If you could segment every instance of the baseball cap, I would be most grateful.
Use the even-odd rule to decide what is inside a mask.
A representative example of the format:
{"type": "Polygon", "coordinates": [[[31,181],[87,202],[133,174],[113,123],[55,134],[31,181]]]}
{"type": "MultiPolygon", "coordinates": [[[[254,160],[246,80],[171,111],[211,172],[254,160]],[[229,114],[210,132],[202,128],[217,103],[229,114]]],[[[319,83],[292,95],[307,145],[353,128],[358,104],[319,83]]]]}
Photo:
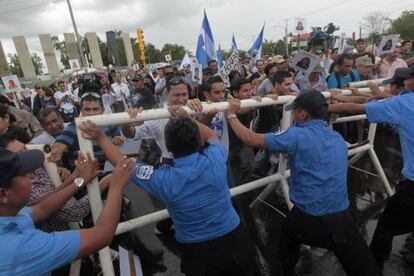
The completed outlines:
{"type": "Polygon", "coordinates": [[[355,65],[358,66],[362,66],[369,67],[375,65],[372,63],[372,59],[368,56],[366,55],[364,56],[358,57],[355,61],[355,65]]]}
{"type": "Polygon", "coordinates": [[[16,153],[10,151],[4,148],[0,148],[0,187],[8,187],[14,176],[21,176],[31,172],[42,166],[45,158],[43,152],[39,150],[27,150],[22,152],[16,153]]]}
{"type": "Polygon", "coordinates": [[[286,105],[285,110],[288,111],[296,109],[301,108],[305,110],[314,118],[324,118],[326,115],[328,109],[328,105],[325,96],[320,92],[316,90],[303,90],[290,105],[286,105]]]}
{"type": "Polygon", "coordinates": [[[271,63],[275,63],[280,64],[286,62],[286,61],[283,57],[282,55],[276,55],[272,58],[271,63]]]}
{"type": "Polygon", "coordinates": [[[406,79],[414,77],[414,67],[412,66],[413,67],[403,68],[397,68],[392,78],[388,79],[383,81],[383,84],[390,84],[403,83],[406,79]]]}

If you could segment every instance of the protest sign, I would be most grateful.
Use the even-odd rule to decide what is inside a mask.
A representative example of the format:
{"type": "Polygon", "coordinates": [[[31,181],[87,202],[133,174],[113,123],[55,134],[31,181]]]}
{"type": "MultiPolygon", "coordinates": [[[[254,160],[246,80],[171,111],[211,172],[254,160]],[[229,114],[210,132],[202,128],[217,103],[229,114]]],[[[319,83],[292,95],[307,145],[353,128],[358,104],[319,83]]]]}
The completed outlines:
{"type": "Polygon", "coordinates": [[[342,54],[344,51],[345,47],[347,43],[346,42],[346,33],[342,32],[338,44],[338,54],[342,54]]]}
{"type": "Polygon", "coordinates": [[[80,63],[78,59],[74,58],[76,59],[69,59],[69,63],[70,67],[72,70],[73,71],[77,71],[81,69],[80,63]]]}
{"type": "Polygon", "coordinates": [[[22,89],[21,88],[20,82],[17,76],[18,75],[9,75],[11,76],[6,76],[2,77],[2,81],[4,85],[6,94],[7,93],[12,93],[17,92],[22,89]]]}
{"type": "Polygon", "coordinates": [[[304,18],[295,18],[294,24],[295,32],[295,33],[300,34],[301,34],[305,33],[306,29],[306,19],[304,18]]]}
{"type": "Polygon", "coordinates": [[[166,62],[171,62],[172,60],[172,59],[171,55],[165,55],[165,58],[166,62]]]}
{"type": "Polygon", "coordinates": [[[322,59],[308,52],[302,50],[298,50],[298,52],[293,59],[291,65],[291,67],[295,69],[296,70],[303,72],[305,76],[308,76],[316,66],[318,64],[320,64],[321,60],[322,59]]]}
{"type": "Polygon", "coordinates": [[[239,57],[237,53],[238,52],[234,52],[224,63],[222,67],[220,69],[218,74],[222,79],[224,82],[226,87],[230,87],[230,82],[228,77],[231,71],[235,70],[239,72],[240,72],[241,68],[240,62],[239,61],[239,57]]]}
{"type": "Polygon", "coordinates": [[[194,85],[196,83],[200,85],[202,84],[202,69],[201,65],[196,61],[198,60],[193,60],[191,63],[191,65],[192,81],[194,85]]]}
{"type": "Polygon", "coordinates": [[[378,54],[381,55],[391,53],[393,53],[396,47],[398,41],[399,35],[400,34],[394,34],[392,35],[384,36],[381,41],[378,48],[378,54]]]}
{"type": "Polygon", "coordinates": [[[136,72],[140,70],[140,68],[139,63],[134,63],[136,64],[132,64],[134,65],[132,66],[134,71],[136,72]]]}

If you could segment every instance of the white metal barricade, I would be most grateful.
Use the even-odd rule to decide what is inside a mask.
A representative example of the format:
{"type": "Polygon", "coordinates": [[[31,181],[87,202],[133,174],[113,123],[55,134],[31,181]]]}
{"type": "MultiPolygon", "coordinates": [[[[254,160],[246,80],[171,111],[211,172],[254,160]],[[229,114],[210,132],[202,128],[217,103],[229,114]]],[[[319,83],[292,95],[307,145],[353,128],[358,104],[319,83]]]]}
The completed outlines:
{"type": "MultiPolygon", "coordinates": [[[[290,177],[290,171],[286,169],[286,160],[284,156],[280,155],[278,171],[276,174],[248,183],[242,185],[231,189],[232,196],[247,192],[254,189],[268,185],[264,191],[258,197],[264,197],[272,191],[280,180],[287,203],[290,208],[293,206],[289,199],[287,177],[290,177]]],[[[139,118],[130,118],[127,113],[119,113],[108,115],[93,116],[76,118],[76,126],[87,120],[91,120],[100,126],[112,125],[165,118],[171,117],[167,109],[154,109],[152,110],[146,110],[139,114],[139,118]]],[[[167,210],[163,210],[145,215],[119,224],[115,234],[120,234],[131,230],[169,217],[167,210]]],[[[91,184],[87,185],[92,215],[95,223],[101,212],[102,208],[102,202],[97,179],[94,179],[91,184]]],[[[270,105],[284,105],[294,100],[295,96],[280,96],[276,102],[269,98],[263,98],[262,102],[258,102],[254,100],[241,100],[241,107],[256,107],[270,105]]],[[[357,148],[349,150],[348,155],[356,155],[350,160],[350,164],[362,156],[363,152],[368,151],[375,165],[381,168],[380,175],[381,179],[386,178],[379,163],[371,144],[367,144],[357,148]]],[[[102,272],[104,276],[115,275],[110,252],[109,247],[106,247],[99,251],[99,258],[102,268],[102,272]]],[[[79,129],[77,132],[80,150],[85,153],[88,152],[93,156],[92,142],[82,137],[79,129]]],[[[221,103],[207,104],[203,104],[203,113],[206,113],[212,109],[225,110],[228,105],[227,101],[221,103]]],[[[288,128],[291,124],[291,112],[286,112],[284,108],[281,128],[288,128]]],[[[343,90],[341,95],[351,95],[351,90],[343,90]]],[[[353,85],[357,87],[366,85],[366,83],[358,82],[353,85]]],[[[361,88],[360,92],[369,92],[370,88],[361,88]]],[[[325,96],[330,97],[330,92],[324,92],[325,96]]],[[[375,80],[374,82],[381,84],[383,80],[375,80]]],[[[194,113],[186,107],[188,112],[194,113]]],[[[375,129],[371,135],[375,135],[375,129]]],[[[338,121],[345,120],[341,118],[338,121]]],[[[373,136],[371,141],[373,142],[373,136]]]]}

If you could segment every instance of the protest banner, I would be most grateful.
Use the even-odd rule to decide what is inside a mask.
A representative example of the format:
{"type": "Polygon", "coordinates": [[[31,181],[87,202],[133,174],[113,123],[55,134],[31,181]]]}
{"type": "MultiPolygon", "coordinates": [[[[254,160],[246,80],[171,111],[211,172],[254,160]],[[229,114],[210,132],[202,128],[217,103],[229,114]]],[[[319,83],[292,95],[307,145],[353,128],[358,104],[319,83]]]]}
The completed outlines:
{"type": "Polygon", "coordinates": [[[134,65],[132,66],[134,71],[136,72],[140,70],[140,66],[139,63],[134,63],[136,64],[132,64],[134,65]]]}
{"type": "Polygon", "coordinates": [[[298,52],[293,59],[290,66],[296,70],[303,72],[305,76],[308,76],[316,66],[318,64],[320,64],[321,60],[322,59],[308,52],[302,50],[298,50],[298,52]]]}
{"type": "Polygon", "coordinates": [[[338,47],[337,45],[338,50],[338,54],[342,54],[344,51],[346,44],[347,46],[346,39],[346,33],[342,32],[338,42],[338,47]]]}
{"type": "Polygon", "coordinates": [[[222,79],[224,82],[226,87],[230,87],[230,82],[228,77],[230,73],[230,72],[235,70],[239,72],[240,72],[241,68],[240,62],[239,61],[239,57],[237,53],[238,52],[233,52],[231,56],[225,61],[223,65],[220,69],[218,74],[222,79]]]}
{"type": "Polygon", "coordinates": [[[8,93],[12,93],[17,92],[21,90],[21,87],[20,82],[17,76],[18,75],[8,75],[10,76],[6,76],[2,77],[2,81],[5,87],[5,92],[8,93]]]}
{"type": "Polygon", "coordinates": [[[394,34],[392,35],[384,36],[381,41],[378,48],[378,54],[381,55],[391,53],[393,53],[396,47],[398,41],[399,35],[400,34],[394,34]]]}

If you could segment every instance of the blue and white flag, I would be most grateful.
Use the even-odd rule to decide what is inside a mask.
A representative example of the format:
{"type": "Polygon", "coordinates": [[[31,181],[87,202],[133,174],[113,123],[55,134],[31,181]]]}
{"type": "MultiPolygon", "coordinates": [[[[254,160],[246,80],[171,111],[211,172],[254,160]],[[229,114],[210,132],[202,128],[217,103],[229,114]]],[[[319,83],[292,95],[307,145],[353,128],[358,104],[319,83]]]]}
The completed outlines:
{"type": "Polygon", "coordinates": [[[233,34],[231,46],[232,52],[233,53],[238,51],[237,46],[235,39],[234,34],[233,34]]]}
{"type": "Polygon", "coordinates": [[[204,68],[210,60],[216,59],[216,53],[214,41],[212,33],[208,19],[205,10],[204,12],[204,16],[201,29],[199,34],[197,43],[196,56],[198,61],[202,66],[204,68]]]}
{"type": "Polygon", "coordinates": [[[261,57],[261,53],[263,38],[264,26],[266,25],[263,25],[262,29],[259,35],[256,40],[252,46],[249,50],[249,55],[251,56],[255,56],[255,60],[260,59],[261,57]]]}
{"type": "Polygon", "coordinates": [[[223,60],[221,51],[221,47],[219,43],[219,47],[217,51],[217,60],[219,67],[220,68],[221,68],[223,64],[223,60]]]}

